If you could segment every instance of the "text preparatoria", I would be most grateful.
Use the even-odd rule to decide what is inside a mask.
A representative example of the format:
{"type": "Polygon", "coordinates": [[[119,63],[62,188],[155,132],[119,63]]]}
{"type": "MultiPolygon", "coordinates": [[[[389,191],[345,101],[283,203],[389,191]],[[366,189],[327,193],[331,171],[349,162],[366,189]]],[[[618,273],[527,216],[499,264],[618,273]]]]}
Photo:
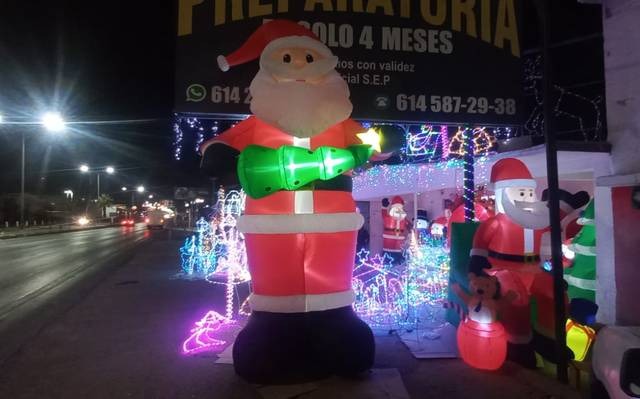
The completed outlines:
{"type": "Polygon", "coordinates": [[[178,54],[176,111],[221,114],[248,114],[250,80],[258,66],[250,64],[224,73],[216,68],[216,56],[228,53],[239,46],[244,38],[260,24],[271,19],[282,18],[296,21],[312,30],[340,59],[337,69],[350,85],[355,117],[365,119],[424,121],[517,124],[521,122],[520,52],[519,32],[521,5],[518,0],[273,0],[178,0],[178,54]]]}

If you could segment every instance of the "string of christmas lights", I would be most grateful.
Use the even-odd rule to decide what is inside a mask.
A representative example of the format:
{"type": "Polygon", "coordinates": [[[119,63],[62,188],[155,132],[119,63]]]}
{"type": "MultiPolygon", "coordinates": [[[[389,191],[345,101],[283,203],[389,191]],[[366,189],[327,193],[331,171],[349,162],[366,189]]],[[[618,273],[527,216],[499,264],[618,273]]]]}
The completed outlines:
{"type": "MultiPolygon", "coordinates": [[[[558,85],[553,85],[553,95],[555,104],[553,108],[554,115],[558,118],[557,123],[568,126],[573,125],[577,127],[576,131],[580,133],[584,141],[600,141],[605,139],[605,132],[603,120],[604,106],[602,96],[596,96],[592,98],[588,98],[573,91],[568,90],[558,85]]],[[[524,130],[535,136],[543,136],[544,126],[542,84],[542,57],[538,55],[525,61],[524,72],[525,70],[524,87],[525,92],[531,94],[535,103],[527,120],[524,125],[524,130]]],[[[569,133],[559,130],[557,134],[569,133]]]]}
{"type": "Polygon", "coordinates": [[[446,300],[449,270],[449,259],[444,240],[421,237],[414,232],[410,236],[409,244],[405,254],[404,264],[394,266],[391,258],[387,254],[370,256],[369,252],[363,249],[358,252],[352,283],[356,296],[354,308],[361,318],[371,326],[375,328],[398,329],[415,325],[426,318],[433,317],[433,313],[424,314],[425,307],[438,307],[446,300]]]}
{"type": "MultiPolygon", "coordinates": [[[[407,132],[407,144],[403,150],[400,158],[406,163],[439,162],[450,159],[452,155],[463,155],[458,153],[458,146],[454,136],[450,137],[450,127],[445,125],[422,124],[424,125],[402,125],[407,132]]],[[[196,152],[204,141],[236,125],[238,121],[218,120],[188,116],[175,115],[173,126],[174,137],[173,142],[173,155],[176,160],[182,159],[185,145],[192,143],[196,152]]],[[[476,151],[476,155],[484,155],[494,149],[494,143],[498,140],[510,138],[516,130],[509,128],[502,128],[476,127],[484,139],[478,141],[478,148],[487,148],[480,151],[476,151]]],[[[373,122],[361,122],[365,130],[372,126],[373,122]]]]}
{"type": "Polygon", "coordinates": [[[221,348],[227,342],[216,337],[227,327],[232,325],[236,322],[225,317],[212,310],[206,313],[200,320],[195,322],[193,327],[190,331],[190,336],[183,342],[182,349],[183,354],[190,355],[221,348]]]}
{"type": "Polygon", "coordinates": [[[475,197],[474,162],[474,156],[476,145],[476,137],[474,137],[475,130],[464,128],[463,131],[463,149],[464,147],[463,164],[464,171],[463,174],[463,189],[464,211],[464,216],[465,222],[472,222],[475,218],[475,210],[474,205],[475,197]]]}
{"type": "MultiPolygon", "coordinates": [[[[368,169],[356,172],[353,178],[353,190],[354,194],[366,192],[406,192],[415,191],[418,186],[421,191],[426,191],[448,187],[453,183],[449,180],[441,179],[442,174],[448,171],[455,174],[459,170],[463,170],[464,164],[463,159],[452,159],[436,163],[424,164],[376,165],[368,169]]],[[[476,181],[486,181],[488,170],[484,166],[490,158],[486,155],[474,159],[476,167],[476,181]]],[[[462,180],[455,182],[455,186],[462,185],[462,180]]]]}
{"type": "Polygon", "coordinates": [[[451,139],[449,147],[449,154],[451,154],[463,157],[472,150],[473,155],[480,156],[489,154],[495,147],[497,140],[495,131],[490,132],[486,127],[477,127],[473,129],[472,133],[467,132],[469,128],[460,127],[451,139]],[[467,150],[465,146],[465,140],[464,138],[467,134],[471,135],[473,145],[467,150]]]}

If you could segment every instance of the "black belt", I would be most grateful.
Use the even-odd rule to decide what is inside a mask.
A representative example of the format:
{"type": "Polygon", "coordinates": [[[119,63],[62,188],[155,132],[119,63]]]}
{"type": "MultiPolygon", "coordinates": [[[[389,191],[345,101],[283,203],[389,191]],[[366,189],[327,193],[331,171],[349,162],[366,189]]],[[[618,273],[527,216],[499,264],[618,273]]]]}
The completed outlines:
{"type": "Polygon", "coordinates": [[[352,177],[345,175],[340,175],[336,177],[326,181],[322,180],[317,180],[300,188],[295,191],[304,190],[314,190],[339,191],[352,192],[352,177]]]}
{"type": "Polygon", "coordinates": [[[488,255],[493,258],[501,260],[514,262],[525,263],[536,263],[540,261],[540,257],[536,254],[520,255],[505,254],[496,252],[490,250],[488,255]]]}

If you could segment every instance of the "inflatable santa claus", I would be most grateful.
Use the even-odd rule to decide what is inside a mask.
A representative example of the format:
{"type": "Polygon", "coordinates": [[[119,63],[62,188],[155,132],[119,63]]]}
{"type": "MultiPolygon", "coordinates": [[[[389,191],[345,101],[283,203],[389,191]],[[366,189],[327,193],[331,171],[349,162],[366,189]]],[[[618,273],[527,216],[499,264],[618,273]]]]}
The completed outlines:
{"type": "Polygon", "coordinates": [[[352,107],[348,86],[336,69],[337,58],[311,31],[291,21],[275,20],[260,26],[236,52],[218,58],[219,67],[224,71],[259,58],[260,68],[250,86],[252,116],[202,145],[202,168],[212,176],[225,177],[235,170],[247,196],[245,212],[238,221],[238,229],[245,234],[249,270],[252,278],[252,293],[249,300],[252,311],[247,324],[237,337],[233,349],[234,365],[237,373],[251,382],[260,383],[288,382],[331,375],[351,375],[370,369],[374,358],[374,340],[370,328],[356,316],[351,306],[354,299],[351,283],[358,229],[363,225],[363,218],[356,210],[349,171],[367,161],[374,151],[384,153],[401,147],[404,134],[398,129],[366,133],[362,126],[350,118],[352,107]]]}
{"type": "MultiPolygon", "coordinates": [[[[491,171],[491,183],[495,191],[496,215],[482,222],[475,234],[471,254],[471,269],[490,267],[488,272],[497,277],[503,290],[514,291],[518,297],[503,309],[501,317],[508,336],[510,358],[528,366],[535,366],[535,359],[533,348],[530,344],[532,337],[530,314],[530,301],[531,289],[535,279],[542,271],[540,264],[540,247],[542,235],[549,230],[549,212],[546,202],[538,200],[535,192],[536,183],[526,165],[520,160],[513,158],[507,158],[496,162],[491,171]]],[[[574,195],[560,189],[561,209],[561,217],[585,205],[589,198],[587,192],[580,192],[574,195]]]]}
{"type": "Polygon", "coordinates": [[[381,210],[383,222],[383,251],[392,257],[396,261],[400,261],[402,257],[402,253],[409,228],[409,222],[407,219],[407,214],[404,208],[404,200],[399,196],[394,196],[390,202],[386,197],[382,201],[382,210],[381,210]]]}

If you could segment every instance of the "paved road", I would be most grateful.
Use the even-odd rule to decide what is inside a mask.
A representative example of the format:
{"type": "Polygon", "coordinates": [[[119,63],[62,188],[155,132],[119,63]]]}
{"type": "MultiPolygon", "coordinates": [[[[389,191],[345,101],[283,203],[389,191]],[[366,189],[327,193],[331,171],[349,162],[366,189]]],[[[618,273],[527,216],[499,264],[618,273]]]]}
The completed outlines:
{"type": "Polygon", "coordinates": [[[12,239],[0,241],[0,323],[23,305],[75,277],[82,276],[84,272],[95,269],[94,267],[124,248],[149,236],[143,224],[139,224],[135,227],[116,227],[12,239]]]}

